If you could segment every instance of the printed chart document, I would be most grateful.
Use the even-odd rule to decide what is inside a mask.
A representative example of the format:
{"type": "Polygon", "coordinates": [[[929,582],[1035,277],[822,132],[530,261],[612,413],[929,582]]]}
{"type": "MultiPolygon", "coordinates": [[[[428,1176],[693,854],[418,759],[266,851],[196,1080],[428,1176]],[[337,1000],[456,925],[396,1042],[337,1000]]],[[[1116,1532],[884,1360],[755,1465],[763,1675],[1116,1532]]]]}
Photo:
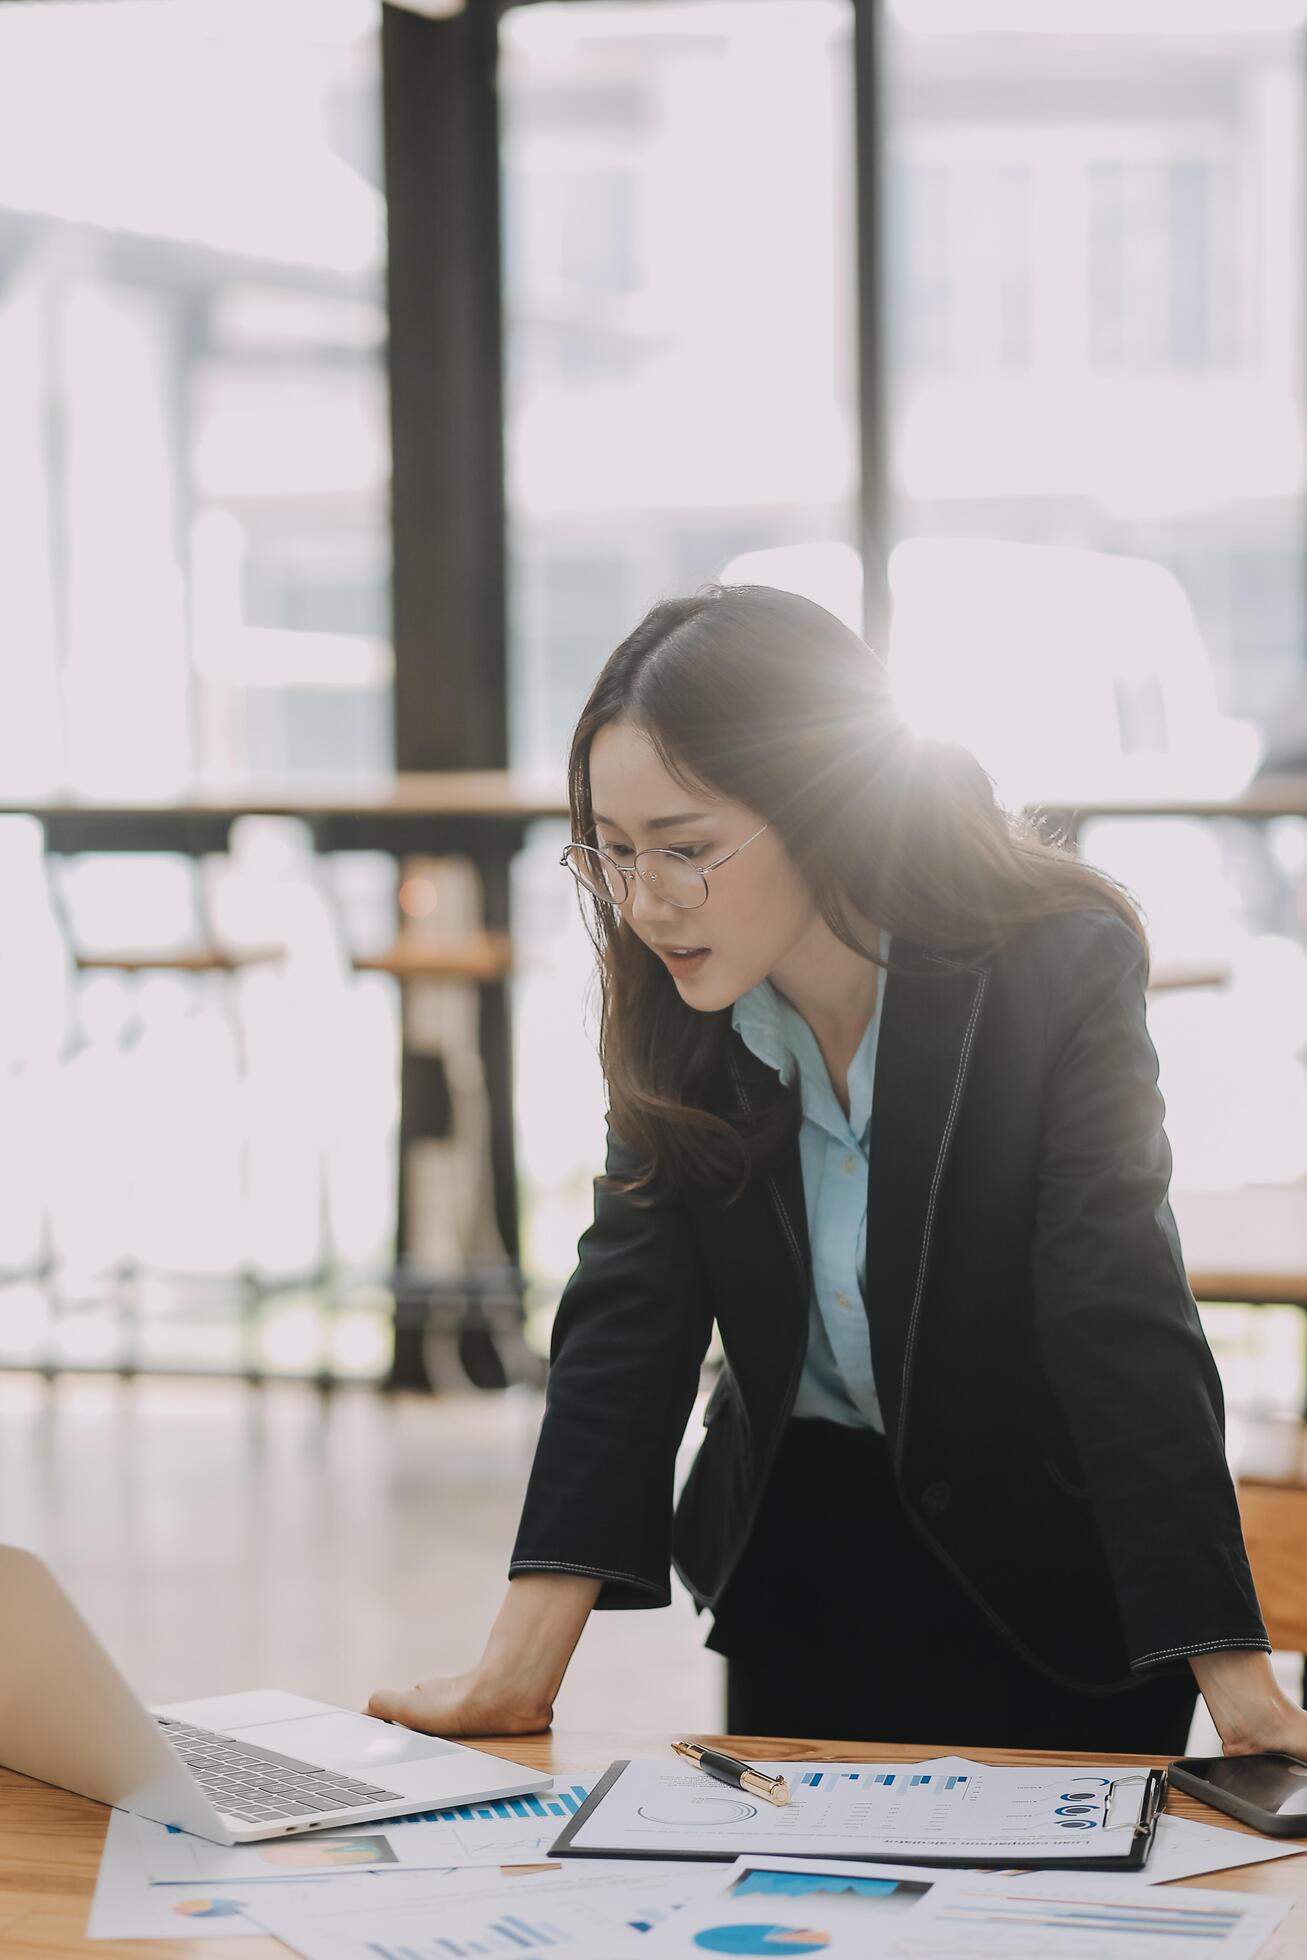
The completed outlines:
{"type": "Polygon", "coordinates": [[[955,1878],[933,1890],[896,1932],[890,1946],[873,1948],[901,1960],[1020,1960],[1024,1955],[1049,1960],[1143,1960],[1251,1960],[1291,1907],[1290,1897],[1196,1889],[1139,1889],[1134,1886],[1083,1885],[1079,1874],[1063,1874],[1063,1886],[1023,1892],[996,1873],[955,1878]]]}
{"type": "Polygon", "coordinates": [[[821,1960],[868,1960],[868,1956],[887,1951],[889,1941],[937,1884],[954,1884],[957,1874],[877,1864],[763,1856],[740,1859],[710,1892],[700,1893],[651,1931],[642,1951],[652,1960],[704,1960],[705,1955],[774,1955],[821,1954],[821,1960]]]}
{"type": "Polygon", "coordinates": [[[723,1784],[675,1759],[614,1762],[552,1847],[554,1855],[723,1860],[765,1852],[831,1859],[869,1858],[958,1865],[1034,1866],[1049,1863],[1142,1863],[1152,1829],[1146,1808],[1155,1802],[1161,1784],[1141,1766],[993,1767],[974,1762],[866,1764],[767,1762],[766,1772],[787,1775],[793,1799],[780,1808],[723,1784]]]}
{"type": "Polygon", "coordinates": [[[294,1835],[236,1847],[219,1846],[184,1831],[142,1819],[136,1819],[136,1833],[153,1882],[173,1884],[233,1884],[301,1873],[524,1864],[544,1857],[562,1825],[578,1810],[602,1774],[599,1770],[555,1778],[554,1790],[342,1830],[294,1835]]]}
{"type": "Polygon", "coordinates": [[[424,1896],[415,1896],[412,1879],[404,1881],[402,1898],[391,1881],[369,1874],[333,1880],[328,1890],[309,1892],[293,1886],[265,1887],[248,1906],[249,1916],[306,1960],[463,1960],[463,1956],[521,1956],[528,1951],[577,1949],[577,1960],[627,1960],[642,1953],[649,1932],[705,1886],[705,1869],[620,1863],[609,1866],[550,1868],[538,1873],[478,1872],[433,1876],[424,1896]]]}
{"type": "MultiPolygon", "coordinates": [[[[118,1809],[110,1810],[98,1879],[86,1928],[87,1938],[117,1940],[158,1938],[181,1939],[254,1935],[260,1930],[254,1920],[245,1916],[248,1902],[270,1883],[284,1889],[292,1884],[304,1892],[358,1882],[334,1865],[294,1872],[272,1871],[239,1884],[199,1879],[186,1883],[152,1884],[137,1828],[143,1821],[118,1809]]],[[[425,1870],[405,1870],[397,1866],[367,1873],[369,1883],[390,1889],[389,1898],[412,1896],[412,1887],[428,1889],[437,1876],[425,1870]]]]}
{"type": "Polygon", "coordinates": [[[251,1935],[259,1930],[245,1912],[247,1902],[264,1885],[294,1882],[305,1888],[335,1883],[351,1873],[370,1872],[402,1893],[408,1881],[439,1869],[532,1864],[542,1860],[562,1821],[576,1810],[598,1777],[599,1771],[556,1777],[554,1791],[329,1833],[297,1835],[229,1848],[115,1809],[110,1812],[95,1895],[87,1929],[88,1937],[109,1939],[180,1938],[251,1935]]]}
{"type": "Polygon", "coordinates": [[[123,1810],[112,1809],[109,1816],[99,1872],[86,1929],[88,1939],[204,1938],[256,1934],[259,1927],[243,1917],[244,1893],[200,1884],[189,1887],[153,1887],[135,1828],[139,1820],[123,1810]]]}

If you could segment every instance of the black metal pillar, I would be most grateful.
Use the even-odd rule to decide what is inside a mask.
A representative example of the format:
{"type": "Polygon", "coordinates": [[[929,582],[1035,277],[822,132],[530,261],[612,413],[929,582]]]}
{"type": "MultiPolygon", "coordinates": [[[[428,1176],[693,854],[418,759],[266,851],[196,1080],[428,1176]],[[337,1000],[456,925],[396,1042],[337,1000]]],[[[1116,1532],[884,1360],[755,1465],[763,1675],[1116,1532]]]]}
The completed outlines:
{"type": "Polygon", "coordinates": [[[864,571],[863,631],[882,657],[886,653],[890,612],[887,565],[891,539],[887,357],[888,335],[886,304],[886,32],[882,0],[854,0],[854,68],[859,407],[861,474],[860,547],[864,571]]]}
{"type": "Polygon", "coordinates": [[[486,0],[472,0],[463,14],[431,20],[387,4],[382,9],[384,144],[388,214],[396,763],[401,770],[500,768],[507,764],[507,642],[503,472],[496,8],[486,0]]]}
{"type": "MultiPolygon", "coordinates": [[[[462,13],[437,19],[382,5],[384,151],[388,216],[389,375],[391,404],[395,762],[399,771],[498,769],[508,762],[506,577],[497,73],[498,8],[492,0],[470,0],[462,13]]],[[[517,1258],[518,1232],[512,1133],[511,1018],[506,984],[481,988],[481,1046],[492,1110],[492,1149],[497,1221],[510,1260],[517,1258]]],[[[496,836],[478,858],[489,924],[507,926],[507,840],[496,836]]],[[[398,1248],[401,1265],[407,1249],[403,1153],[418,1133],[427,1099],[413,1096],[402,1110],[398,1248]]],[[[418,1342],[398,1329],[394,1382],[427,1385],[418,1342]]]]}

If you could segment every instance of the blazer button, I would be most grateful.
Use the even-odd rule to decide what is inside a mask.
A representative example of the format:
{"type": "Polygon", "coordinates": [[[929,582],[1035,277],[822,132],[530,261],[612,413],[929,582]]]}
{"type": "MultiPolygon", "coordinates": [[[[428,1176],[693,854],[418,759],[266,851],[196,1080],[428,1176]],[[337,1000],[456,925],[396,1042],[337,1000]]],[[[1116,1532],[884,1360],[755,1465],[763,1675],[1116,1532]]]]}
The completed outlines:
{"type": "Polygon", "coordinates": [[[930,1517],[938,1517],[948,1510],[951,1502],[952,1493],[950,1484],[944,1481],[937,1481],[926,1486],[921,1495],[921,1507],[924,1514],[930,1517]]]}

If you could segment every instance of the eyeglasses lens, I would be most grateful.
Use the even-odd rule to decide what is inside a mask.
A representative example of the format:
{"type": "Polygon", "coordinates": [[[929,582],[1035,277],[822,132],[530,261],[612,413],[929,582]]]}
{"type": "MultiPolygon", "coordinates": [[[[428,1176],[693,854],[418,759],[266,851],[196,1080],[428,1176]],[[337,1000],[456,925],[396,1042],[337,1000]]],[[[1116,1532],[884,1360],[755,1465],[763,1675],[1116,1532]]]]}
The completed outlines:
{"type": "MultiPolygon", "coordinates": [[[[682,909],[692,909],[702,905],[707,895],[706,882],[690,861],[673,852],[654,849],[640,852],[639,870],[647,887],[667,902],[682,909]]],[[[625,903],[629,883],[620,870],[598,851],[586,846],[572,845],[567,852],[567,862],[580,883],[596,896],[619,907],[625,903]]]]}
{"type": "Polygon", "coordinates": [[[652,850],[641,853],[640,868],[646,883],[658,896],[681,909],[697,908],[707,898],[706,884],[701,874],[689,860],[674,852],[652,850]]]}

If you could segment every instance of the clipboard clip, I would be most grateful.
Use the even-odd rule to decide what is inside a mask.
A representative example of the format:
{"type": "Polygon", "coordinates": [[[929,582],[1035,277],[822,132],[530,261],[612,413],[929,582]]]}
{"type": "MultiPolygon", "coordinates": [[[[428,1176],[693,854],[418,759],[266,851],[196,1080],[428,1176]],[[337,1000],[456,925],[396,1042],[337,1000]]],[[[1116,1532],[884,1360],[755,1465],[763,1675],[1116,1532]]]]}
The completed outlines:
{"type": "Polygon", "coordinates": [[[1144,1773],[1134,1774],[1113,1779],[1110,1783],[1105,1807],[1104,1830],[1130,1828],[1136,1837],[1152,1834],[1167,1791],[1168,1778],[1166,1769],[1153,1768],[1144,1773]],[[1117,1793],[1128,1788],[1133,1789],[1140,1784],[1144,1785],[1144,1791],[1136,1816],[1113,1823],[1112,1810],[1117,1793]]]}

